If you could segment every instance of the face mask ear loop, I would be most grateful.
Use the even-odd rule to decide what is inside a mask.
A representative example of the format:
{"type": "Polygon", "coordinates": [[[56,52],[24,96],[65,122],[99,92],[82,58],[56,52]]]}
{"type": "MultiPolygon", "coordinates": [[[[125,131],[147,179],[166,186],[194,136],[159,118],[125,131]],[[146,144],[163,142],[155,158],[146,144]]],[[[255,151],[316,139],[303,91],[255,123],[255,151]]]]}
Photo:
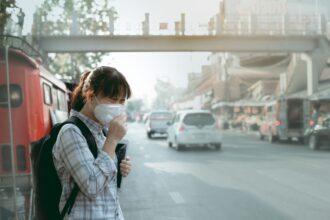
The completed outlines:
{"type": "Polygon", "coordinates": [[[100,104],[100,103],[96,95],[94,95],[95,99],[95,101],[97,105],[100,104]]]}

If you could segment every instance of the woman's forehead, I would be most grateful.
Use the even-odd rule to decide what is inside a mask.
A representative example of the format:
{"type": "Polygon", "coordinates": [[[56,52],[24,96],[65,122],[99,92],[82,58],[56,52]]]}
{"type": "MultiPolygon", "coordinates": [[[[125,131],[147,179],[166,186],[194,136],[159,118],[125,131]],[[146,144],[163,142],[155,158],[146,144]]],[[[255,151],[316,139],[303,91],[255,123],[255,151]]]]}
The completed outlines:
{"type": "Polygon", "coordinates": [[[100,94],[100,98],[116,99],[117,100],[126,100],[126,94],[122,92],[121,92],[117,95],[105,95],[102,93],[100,94]]]}
{"type": "Polygon", "coordinates": [[[126,93],[122,88],[119,93],[117,95],[111,96],[107,96],[110,98],[114,99],[114,98],[119,100],[126,99],[126,93]]]}

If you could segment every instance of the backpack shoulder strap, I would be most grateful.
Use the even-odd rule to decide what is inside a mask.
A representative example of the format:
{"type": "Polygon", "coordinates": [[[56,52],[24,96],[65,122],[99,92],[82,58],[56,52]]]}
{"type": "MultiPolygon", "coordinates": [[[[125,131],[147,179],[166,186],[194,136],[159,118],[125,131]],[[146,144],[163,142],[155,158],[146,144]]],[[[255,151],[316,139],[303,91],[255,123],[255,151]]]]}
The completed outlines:
{"type": "Polygon", "coordinates": [[[92,153],[95,159],[97,156],[97,151],[98,153],[97,145],[95,139],[93,135],[89,129],[85,124],[84,122],[79,119],[79,118],[75,116],[71,116],[66,122],[74,124],[78,127],[87,141],[89,148],[92,153]]]}
{"type": "MultiPolygon", "coordinates": [[[[97,153],[98,151],[96,142],[93,135],[87,126],[79,118],[75,116],[71,116],[69,119],[64,122],[63,122],[61,127],[65,124],[70,124],[70,123],[75,125],[79,128],[86,140],[88,144],[90,150],[95,158],[97,157],[97,153]]],[[[61,220],[65,218],[66,213],[70,214],[71,210],[72,209],[79,191],[79,187],[76,182],[63,209],[61,212],[60,217],[61,220]]]]}

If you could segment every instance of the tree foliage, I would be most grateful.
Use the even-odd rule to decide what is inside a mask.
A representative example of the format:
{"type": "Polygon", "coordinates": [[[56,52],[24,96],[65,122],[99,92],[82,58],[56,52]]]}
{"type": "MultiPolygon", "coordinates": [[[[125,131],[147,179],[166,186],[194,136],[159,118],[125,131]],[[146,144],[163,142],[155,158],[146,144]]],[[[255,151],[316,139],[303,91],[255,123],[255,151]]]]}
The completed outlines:
{"type": "Polygon", "coordinates": [[[183,90],[180,88],[175,87],[168,79],[157,79],[155,87],[156,95],[156,97],[153,104],[153,108],[158,109],[169,109],[171,104],[174,100],[174,99],[178,97],[182,94],[183,90]]]}

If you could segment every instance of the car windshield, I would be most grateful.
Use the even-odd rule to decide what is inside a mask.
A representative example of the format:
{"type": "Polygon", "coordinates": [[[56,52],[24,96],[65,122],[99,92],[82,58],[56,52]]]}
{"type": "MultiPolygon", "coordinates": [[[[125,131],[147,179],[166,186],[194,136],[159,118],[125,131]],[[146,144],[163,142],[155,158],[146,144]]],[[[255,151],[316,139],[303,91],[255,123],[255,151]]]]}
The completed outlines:
{"type": "Polygon", "coordinates": [[[192,113],[187,115],[186,115],[183,121],[184,124],[190,126],[199,126],[212,125],[216,122],[215,121],[211,114],[207,113],[192,113]]]}
{"type": "Polygon", "coordinates": [[[172,114],[168,112],[159,112],[155,113],[152,113],[150,117],[151,120],[171,120],[172,116],[172,114]]]}

